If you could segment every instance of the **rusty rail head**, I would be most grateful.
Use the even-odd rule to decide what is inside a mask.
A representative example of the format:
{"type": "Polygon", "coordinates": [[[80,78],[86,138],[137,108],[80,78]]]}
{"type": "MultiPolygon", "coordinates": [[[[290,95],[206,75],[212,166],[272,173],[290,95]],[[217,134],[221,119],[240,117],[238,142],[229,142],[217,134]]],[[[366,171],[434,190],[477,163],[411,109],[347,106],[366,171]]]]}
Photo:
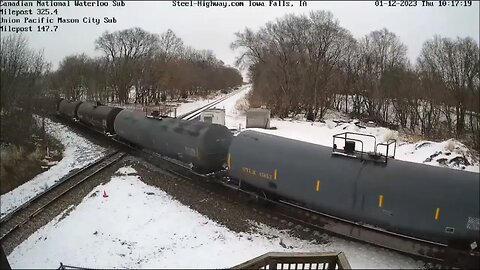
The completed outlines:
{"type": "Polygon", "coordinates": [[[308,269],[312,269],[312,264],[317,266],[317,270],[319,263],[323,265],[322,269],[351,269],[349,262],[343,252],[296,252],[292,253],[288,252],[270,252],[230,268],[233,269],[284,269],[284,265],[287,265],[287,269],[291,269],[293,264],[294,269],[297,269],[297,265],[301,264],[301,269],[305,269],[305,265],[309,265],[308,269]]]}

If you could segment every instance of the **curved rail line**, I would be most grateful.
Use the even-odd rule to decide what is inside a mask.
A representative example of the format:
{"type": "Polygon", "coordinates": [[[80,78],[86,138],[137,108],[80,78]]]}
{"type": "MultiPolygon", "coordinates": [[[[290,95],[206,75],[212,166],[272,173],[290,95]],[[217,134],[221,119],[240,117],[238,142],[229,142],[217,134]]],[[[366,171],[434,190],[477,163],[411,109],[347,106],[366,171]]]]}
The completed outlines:
{"type": "Polygon", "coordinates": [[[56,201],[74,188],[123,158],[127,154],[115,151],[108,154],[104,157],[93,163],[73,173],[66,176],[56,183],[41,193],[40,193],[5,216],[0,221],[0,240],[4,238],[14,231],[19,228],[42,211],[44,209],[56,201]]]}
{"type": "Polygon", "coordinates": [[[176,118],[178,118],[186,120],[191,120],[198,116],[202,112],[226,100],[239,92],[241,90],[236,90],[219,99],[212,102],[201,107],[181,115],[176,118]]]}

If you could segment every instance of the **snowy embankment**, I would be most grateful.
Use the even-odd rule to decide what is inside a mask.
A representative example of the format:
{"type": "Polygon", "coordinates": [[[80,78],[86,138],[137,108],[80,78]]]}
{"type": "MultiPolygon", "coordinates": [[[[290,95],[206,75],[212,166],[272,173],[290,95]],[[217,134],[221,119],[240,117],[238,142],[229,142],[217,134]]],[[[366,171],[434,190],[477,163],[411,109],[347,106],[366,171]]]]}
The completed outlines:
{"type": "Polygon", "coordinates": [[[420,268],[422,264],[406,257],[382,249],[338,239],[327,244],[318,244],[305,241],[289,236],[287,232],[274,229],[261,224],[255,224],[253,233],[236,233],[181,204],[162,190],[145,184],[131,167],[125,167],[118,170],[109,182],[96,188],[62,220],[60,215],[32,235],[15,249],[8,258],[12,268],[57,268],[60,262],[75,266],[99,268],[221,268],[230,267],[270,251],[344,251],[353,268],[420,268]],[[108,197],[102,196],[105,190],[108,197]]]}
{"type": "MultiPolygon", "coordinates": [[[[474,172],[480,172],[479,159],[466,146],[454,139],[441,142],[423,141],[412,142],[404,135],[384,127],[377,127],[367,123],[363,123],[337,112],[329,112],[325,118],[325,122],[308,122],[304,120],[288,119],[283,120],[276,118],[272,118],[269,126],[277,128],[268,130],[264,129],[251,129],[257,131],[316,144],[333,147],[333,140],[332,136],[344,132],[356,132],[374,135],[377,143],[385,142],[389,139],[397,139],[397,145],[395,158],[401,160],[437,166],[444,166],[456,169],[462,169],[474,172]]],[[[225,108],[226,112],[226,126],[232,129],[245,128],[246,122],[246,117],[245,112],[238,109],[247,107],[242,104],[251,88],[249,85],[240,92],[228,100],[217,105],[225,108]]],[[[363,138],[365,145],[364,151],[372,151],[374,143],[373,139],[367,138],[363,138]]],[[[343,146],[341,139],[336,141],[339,147],[343,146]]],[[[385,147],[377,149],[382,153],[385,153],[385,147]]],[[[359,144],[356,149],[359,150],[359,144]]],[[[390,149],[389,156],[392,153],[390,149]]]]}
{"type": "Polygon", "coordinates": [[[45,119],[45,129],[47,133],[60,141],[64,146],[63,159],[48,170],[38,175],[29,181],[9,192],[0,196],[1,206],[1,211],[0,216],[2,217],[12,211],[16,208],[54,184],[67,174],[72,170],[77,168],[81,168],[95,161],[103,156],[106,150],[104,148],[94,144],[73,132],[67,127],[61,124],[53,122],[49,119],[45,119]]]}

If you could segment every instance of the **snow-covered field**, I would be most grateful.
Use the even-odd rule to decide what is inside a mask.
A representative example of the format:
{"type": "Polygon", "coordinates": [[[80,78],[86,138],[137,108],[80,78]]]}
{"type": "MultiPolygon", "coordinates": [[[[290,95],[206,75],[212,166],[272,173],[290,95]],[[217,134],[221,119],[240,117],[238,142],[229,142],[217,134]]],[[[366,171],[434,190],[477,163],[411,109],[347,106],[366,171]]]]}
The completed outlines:
{"type": "Polygon", "coordinates": [[[64,146],[63,159],[48,170],[38,175],[29,181],[9,192],[0,196],[1,208],[0,216],[2,217],[10,212],[36,195],[54,184],[64,176],[68,174],[72,170],[76,168],[81,168],[93,162],[104,155],[105,149],[88,141],[84,138],[74,133],[67,127],[61,124],[53,122],[49,119],[45,119],[45,126],[46,132],[60,141],[64,146]]]}
{"type": "MultiPolygon", "coordinates": [[[[377,143],[381,142],[385,142],[389,139],[397,139],[397,145],[395,158],[401,160],[412,162],[422,163],[437,166],[445,166],[456,169],[464,169],[468,171],[480,172],[478,157],[474,156],[465,145],[453,139],[442,142],[423,141],[413,142],[409,142],[400,134],[396,131],[381,127],[370,127],[363,124],[362,128],[355,124],[360,122],[358,120],[350,119],[346,116],[337,112],[330,112],[326,117],[325,123],[315,122],[314,123],[296,119],[283,120],[276,118],[271,118],[270,127],[276,127],[276,130],[256,129],[251,129],[257,131],[326,146],[332,147],[332,136],[336,134],[349,131],[374,135],[377,143]],[[456,160],[465,159],[469,164],[461,164],[457,165],[456,160]]],[[[216,108],[225,108],[226,112],[226,127],[233,129],[245,128],[246,124],[246,116],[244,112],[238,110],[236,105],[238,100],[243,100],[250,90],[250,85],[243,87],[243,90],[231,98],[217,105],[216,108]]],[[[373,151],[373,139],[365,139],[365,151],[373,151]]],[[[380,152],[385,153],[385,148],[379,149],[380,152]]],[[[341,141],[337,141],[340,148],[342,146],[341,141]]]]}
{"type": "Polygon", "coordinates": [[[261,224],[254,225],[255,229],[250,233],[236,233],[181,204],[163,191],[157,188],[144,184],[133,168],[125,167],[118,170],[109,182],[96,188],[63,220],[60,215],[32,235],[15,249],[8,258],[12,268],[57,268],[60,262],[68,265],[97,268],[223,268],[230,267],[270,251],[344,251],[353,268],[415,268],[424,267],[421,263],[386,250],[334,238],[327,244],[312,243],[289,236],[287,232],[274,229],[261,224]],[[102,195],[105,190],[108,195],[105,199],[102,195]]]}

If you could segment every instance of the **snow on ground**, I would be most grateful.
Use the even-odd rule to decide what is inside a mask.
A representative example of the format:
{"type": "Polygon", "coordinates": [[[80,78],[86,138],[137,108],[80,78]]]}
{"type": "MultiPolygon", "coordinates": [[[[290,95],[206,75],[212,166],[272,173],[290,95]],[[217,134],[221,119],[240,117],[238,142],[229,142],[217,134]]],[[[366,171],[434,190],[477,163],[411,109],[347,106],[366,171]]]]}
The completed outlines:
{"type": "Polygon", "coordinates": [[[255,224],[256,229],[250,233],[236,233],[181,204],[162,190],[145,184],[130,166],[118,170],[108,183],[98,186],[76,207],[62,220],[63,213],[40,229],[12,251],[8,258],[12,268],[57,268],[60,262],[68,265],[98,268],[221,268],[230,267],[270,251],[344,251],[352,267],[357,268],[415,268],[424,267],[421,263],[386,250],[339,239],[326,244],[316,244],[289,236],[287,232],[274,229],[261,224],[255,224]],[[102,197],[105,190],[109,197],[102,197]]]}
{"type": "Polygon", "coordinates": [[[52,121],[46,117],[45,124],[46,132],[60,141],[64,146],[63,159],[46,171],[38,175],[29,181],[9,192],[0,196],[1,208],[0,216],[2,217],[10,212],[36,195],[54,184],[72,170],[76,168],[81,168],[95,161],[104,155],[105,149],[88,141],[84,138],[76,134],[67,127],[61,124],[52,121]]]}
{"type": "MultiPolygon", "coordinates": [[[[169,105],[177,107],[177,116],[187,113],[194,110],[223,97],[229,94],[221,93],[221,91],[218,91],[211,94],[206,98],[198,97],[191,97],[183,102],[169,101],[168,100],[167,105],[169,105]]],[[[141,111],[144,109],[144,105],[140,104],[127,104],[109,103],[108,106],[114,106],[131,110],[137,110],[141,111]]],[[[172,112],[172,117],[174,116],[172,112]]],[[[154,107],[156,106],[151,106],[154,107]]]]}
{"type": "Polygon", "coordinates": [[[442,142],[422,141],[415,143],[406,143],[399,147],[396,155],[397,159],[413,162],[422,163],[440,166],[446,166],[452,168],[464,168],[465,170],[479,173],[480,171],[478,158],[473,155],[465,145],[459,142],[454,139],[450,139],[442,142]],[[462,164],[468,162],[469,165],[462,164]]]}
{"type": "Polygon", "coordinates": [[[237,102],[244,100],[251,89],[251,85],[244,85],[239,88],[236,94],[214,106],[214,108],[225,109],[225,123],[228,128],[233,129],[239,129],[239,125],[244,128],[246,124],[245,112],[239,111],[237,108],[237,102]]]}
{"type": "MultiPolygon", "coordinates": [[[[395,158],[401,160],[438,166],[445,166],[457,169],[463,169],[474,172],[480,172],[479,162],[478,158],[473,155],[465,145],[453,139],[442,142],[421,141],[413,142],[404,141],[402,135],[398,132],[386,128],[363,124],[359,121],[354,119],[350,119],[346,116],[337,112],[329,112],[326,117],[325,123],[319,122],[308,122],[304,120],[289,119],[282,120],[277,118],[271,118],[270,127],[276,127],[276,130],[256,129],[251,129],[257,131],[316,144],[332,147],[333,143],[333,135],[347,131],[370,134],[376,136],[376,143],[385,142],[389,139],[397,139],[397,144],[395,158]]],[[[237,109],[239,101],[245,98],[252,86],[246,85],[238,94],[216,106],[220,108],[225,108],[226,112],[226,127],[237,130],[240,126],[243,131],[246,125],[246,117],[245,113],[237,109]]],[[[374,140],[369,138],[361,139],[365,142],[364,151],[373,151],[374,140]]],[[[341,140],[336,141],[339,148],[344,146],[341,140]]],[[[385,154],[385,146],[377,150],[385,154]]],[[[360,145],[357,143],[357,150],[360,150],[360,145]]],[[[352,138],[360,138],[353,135],[352,138]]],[[[393,153],[389,150],[389,154],[393,153]]]]}
{"type": "Polygon", "coordinates": [[[191,101],[190,99],[188,103],[170,103],[177,106],[177,116],[180,115],[187,113],[210,103],[225,96],[226,94],[219,92],[209,95],[207,99],[200,98],[192,100],[191,101]]]}

